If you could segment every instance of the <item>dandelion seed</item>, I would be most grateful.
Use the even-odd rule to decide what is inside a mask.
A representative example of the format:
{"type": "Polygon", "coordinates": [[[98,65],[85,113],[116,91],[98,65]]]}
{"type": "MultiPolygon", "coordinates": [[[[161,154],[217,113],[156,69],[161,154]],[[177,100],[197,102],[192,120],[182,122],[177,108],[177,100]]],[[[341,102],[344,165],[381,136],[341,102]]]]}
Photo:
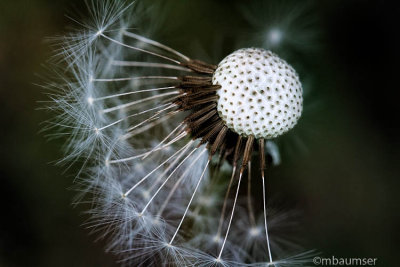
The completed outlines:
{"type": "MultiPolygon", "coordinates": [[[[122,12],[127,10],[116,1],[94,9],[95,26],[86,26],[91,31],[66,39],[63,54],[76,81],[67,81],[69,85],[62,97],[54,97],[61,112],[63,124],[73,126],[72,140],[76,147],[71,148],[74,155],[92,158],[95,165],[100,163],[101,167],[93,167],[92,178],[84,181],[85,191],[93,194],[90,227],[102,237],[110,236],[109,249],[121,255],[124,262],[145,264],[153,260],[168,261],[179,266],[189,264],[197,266],[236,266],[250,262],[255,257],[248,248],[235,244],[232,235],[237,213],[241,213],[240,192],[245,179],[248,183],[247,212],[249,219],[248,232],[252,240],[261,238],[267,249],[262,256],[267,265],[284,266],[282,262],[274,261],[267,218],[267,199],[265,170],[267,150],[276,164],[280,161],[279,152],[270,140],[282,135],[293,128],[300,118],[303,106],[302,87],[297,73],[288,63],[272,52],[261,48],[244,48],[233,52],[216,65],[193,59],[165,45],[130,31],[122,12]],[[257,222],[252,202],[251,169],[254,151],[258,151],[263,199],[263,216],[257,222]],[[223,199],[208,197],[207,192],[216,190],[215,183],[218,177],[210,177],[209,168],[215,161],[217,169],[225,163],[231,165],[230,182],[224,184],[223,199]],[[190,228],[198,229],[200,223],[202,228],[201,232],[192,234],[190,228]],[[207,216],[202,216],[202,209],[207,209],[207,216]],[[230,199],[232,191],[235,198],[230,199]]],[[[281,37],[277,31],[273,37],[278,42],[281,37]]]]}
{"type": "Polygon", "coordinates": [[[280,44],[283,38],[283,34],[282,31],[276,28],[272,28],[267,34],[267,42],[271,43],[272,46],[276,46],[280,44]]]}

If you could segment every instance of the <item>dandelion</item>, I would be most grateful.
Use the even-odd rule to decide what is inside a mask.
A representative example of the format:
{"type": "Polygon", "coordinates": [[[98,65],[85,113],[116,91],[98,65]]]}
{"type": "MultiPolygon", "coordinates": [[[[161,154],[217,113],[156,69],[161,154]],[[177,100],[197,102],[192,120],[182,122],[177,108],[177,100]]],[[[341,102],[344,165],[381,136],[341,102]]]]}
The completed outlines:
{"type": "Polygon", "coordinates": [[[81,192],[78,202],[90,195],[92,204],[88,226],[102,238],[109,238],[108,250],[121,255],[121,264],[196,266],[298,266],[307,262],[310,254],[300,254],[294,257],[277,260],[280,242],[270,236],[270,230],[282,222],[268,217],[265,169],[267,165],[266,154],[272,155],[273,163],[280,163],[279,151],[271,140],[294,128],[300,118],[303,107],[302,86],[298,75],[291,65],[272,52],[261,48],[245,48],[234,51],[216,65],[191,58],[170,47],[131,31],[132,21],[124,15],[131,9],[117,1],[91,3],[91,11],[94,19],[92,24],[83,24],[85,29],[65,37],[62,48],[58,52],[66,61],[71,76],[64,78],[64,83],[54,86],[60,93],[51,96],[54,102],[53,110],[59,112],[58,122],[52,125],[63,131],[59,134],[69,136],[66,159],[84,158],[85,163],[77,183],[81,192]],[[261,180],[263,211],[261,216],[255,215],[251,184],[254,160],[259,162],[261,180]],[[228,169],[230,179],[224,179],[220,169],[228,169]],[[247,195],[242,197],[243,185],[247,181],[247,195]]]}
{"type": "Polygon", "coordinates": [[[278,52],[286,57],[292,52],[309,54],[317,46],[318,32],[315,26],[315,17],[311,16],[312,12],[309,1],[296,2],[289,5],[287,1],[260,1],[239,5],[243,13],[245,18],[254,29],[254,34],[247,36],[253,43],[278,52]]]}

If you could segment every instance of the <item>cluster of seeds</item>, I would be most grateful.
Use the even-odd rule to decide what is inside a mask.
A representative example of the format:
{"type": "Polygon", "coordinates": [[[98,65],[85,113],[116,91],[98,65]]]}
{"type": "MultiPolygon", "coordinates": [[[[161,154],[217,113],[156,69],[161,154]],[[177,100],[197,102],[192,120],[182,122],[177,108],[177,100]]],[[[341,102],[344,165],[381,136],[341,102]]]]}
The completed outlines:
{"type": "Polygon", "coordinates": [[[212,83],[216,85],[220,85],[221,89],[216,92],[219,97],[217,107],[219,115],[229,128],[240,135],[247,136],[253,135],[256,138],[273,138],[283,134],[294,127],[301,115],[302,109],[302,88],[297,74],[291,66],[272,52],[259,48],[244,48],[236,51],[226,57],[218,66],[212,78],[212,83]]]}

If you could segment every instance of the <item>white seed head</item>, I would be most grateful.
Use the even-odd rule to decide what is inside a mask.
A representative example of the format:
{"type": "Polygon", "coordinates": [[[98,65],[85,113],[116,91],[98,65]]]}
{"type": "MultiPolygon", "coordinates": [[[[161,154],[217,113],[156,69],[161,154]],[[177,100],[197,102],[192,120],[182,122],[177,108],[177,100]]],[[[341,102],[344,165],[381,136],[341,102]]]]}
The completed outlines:
{"type": "Polygon", "coordinates": [[[235,51],[220,62],[212,78],[213,84],[221,85],[221,89],[217,91],[219,98],[217,107],[219,115],[229,128],[238,134],[246,136],[252,135],[257,138],[273,138],[281,135],[294,127],[301,115],[303,99],[302,96],[302,87],[297,74],[293,68],[286,62],[273,53],[264,49],[258,48],[246,48],[235,51]]]}

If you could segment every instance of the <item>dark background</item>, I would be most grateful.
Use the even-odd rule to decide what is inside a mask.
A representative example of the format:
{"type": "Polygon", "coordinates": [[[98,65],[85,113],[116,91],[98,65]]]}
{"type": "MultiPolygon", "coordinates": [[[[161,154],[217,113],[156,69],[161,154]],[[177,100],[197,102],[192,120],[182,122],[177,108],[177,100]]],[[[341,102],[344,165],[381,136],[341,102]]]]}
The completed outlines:
{"type": "MultiPolygon", "coordinates": [[[[290,157],[283,156],[284,163],[271,171],[270,188],[303,209],[305,218],[301,225],[306,248],[316,248],[326,256],[378,258],[378,266],[398,266],[398,248],[395,237],[398,232],[399,144],[398,133],[399,81],[399,42],[394,40],[399,30],[399,9],[387,1],[306,1],[311,7],[320,33],[317,50],[303,60],[312,76],[312,89],[319,105],[307,126],[312,134],[305,136],[306,152],[290,157]]],[[[74,23],[64,15],[71,9],[86,13],[84,5],[81,0],[0,0],[0,174],[0,266],[112,266],[115,259],[109,254],[104,253],[102,241],[94,242],[95,238],[81,225],[85,218],[82,207],[72,207],[70,203],[74,194],[69,188],[72,183],[74,169],[65,171],[51,162],[62,157],[60,149],[63,140],[48,142],[41,132],[42,123],[53,115],[38,109],[42,100],[46,100],[43,89],[38,86],[43,81],[36,75],[46,73],[45,65],[51,54],[51,48],[44,39],[64,32],[66,26],[74,23]]],[[[248,27],[244,21],[236,20],[240,11],[235,4],[241,1],[178,1],[167,1],[171,7],[165,19],[173,23],[181,23],[183,36],[194,36],[207,51],[213,50],[212,40],[218,30],[238,25],[248,27]]],[[[179,43],[180,38],[171,38],[169,44],[191,56],[186,44],[179,43]]],[[[222,50],[226,55],[231,48],[227,45],[222,50]]],[[[288,6],[300,1],[284,1],[288,6]]]]}

